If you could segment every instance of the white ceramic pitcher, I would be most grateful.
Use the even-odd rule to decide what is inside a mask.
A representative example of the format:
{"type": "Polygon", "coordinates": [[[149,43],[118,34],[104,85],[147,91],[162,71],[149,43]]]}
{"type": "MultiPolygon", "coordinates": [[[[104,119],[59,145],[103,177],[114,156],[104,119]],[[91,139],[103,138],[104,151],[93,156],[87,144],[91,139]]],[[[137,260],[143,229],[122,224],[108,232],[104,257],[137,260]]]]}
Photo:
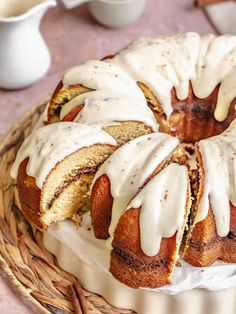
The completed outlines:
{"type": "Polygon", "coordinates": [[[43,16],[47,9],[56,5],[56,0],[0,0],[0,88],[9,89],[15,89],[27,87],[40,79],[45,75],[49,68],[51,60],[49,51],[39,30],[40,23],[43,16]]]}

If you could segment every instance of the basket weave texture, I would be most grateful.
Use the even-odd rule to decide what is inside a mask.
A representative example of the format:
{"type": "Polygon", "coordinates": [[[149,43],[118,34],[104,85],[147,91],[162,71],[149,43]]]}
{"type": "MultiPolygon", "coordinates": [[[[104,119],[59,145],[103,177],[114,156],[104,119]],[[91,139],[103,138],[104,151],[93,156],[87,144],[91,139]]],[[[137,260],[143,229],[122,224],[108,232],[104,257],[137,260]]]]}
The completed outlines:
{"type": "MultiPolygon", "coordinates": [[[[0,144],[0,267],[12,283],[24,297],[34,304],[43,313],[53,313],[58,314],[69,313],[73,313],[73,306],[70,297],[68,287],[77,280],[76,278],[62,270],[58,265],[55,257],[44,248],[42,244],[42,233],[29,224],[24,218],[17,205],[18,204],[16,184],[9,174],[18,149],[24,139],[28,136],[46,105],[46,101],[35,106],[29,111],[18,121],[0,144]]],[[[102,297],[84,290],[89,309],[89,313],[94,314],[129,314],[134,312],[127,310],[117,309],[109,305],[102,297]]]]}

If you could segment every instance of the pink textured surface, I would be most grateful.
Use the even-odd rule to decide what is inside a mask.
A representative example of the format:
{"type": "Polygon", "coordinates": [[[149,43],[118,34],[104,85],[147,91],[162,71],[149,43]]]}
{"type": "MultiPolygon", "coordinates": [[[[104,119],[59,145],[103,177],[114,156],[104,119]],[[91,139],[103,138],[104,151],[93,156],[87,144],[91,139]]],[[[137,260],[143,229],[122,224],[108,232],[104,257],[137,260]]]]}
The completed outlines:
{"type": "MultiPolygon", "coordinates": [[[[0,139],[7,132],[16,119],[22,115],[25,110],[51,93],[63,73],[67,68],[92,58],[99,58],[114,53],[135,38],[142,36],[174,34],[178,32],[195,31],[204,34],[215,31],[202,11],[193,6],[194,0],[147,0],[147,5],[143,14],[136,22],[125,28],[116,30],[106,28],[97,24],[90,16],[86,6],[84,5],[71,11],[66,11],[60,6],[48,12],[43,20],[41,29],[49,47],[52,55],[52,63],[51,68],[46,77],[35,85],[26,89],[17,91],[6,91],[0,90],[0,139]]],[[[14,290],[10,288],[3,276],[0,280],[0,314],[31,314],[36,313],[14,290]]]]}

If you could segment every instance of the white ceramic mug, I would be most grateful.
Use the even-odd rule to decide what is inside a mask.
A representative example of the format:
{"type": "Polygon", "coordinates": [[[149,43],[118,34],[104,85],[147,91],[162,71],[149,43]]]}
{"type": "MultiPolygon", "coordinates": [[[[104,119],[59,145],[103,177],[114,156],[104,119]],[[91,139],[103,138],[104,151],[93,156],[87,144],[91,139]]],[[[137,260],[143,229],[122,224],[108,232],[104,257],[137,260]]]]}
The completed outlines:
{"type": "Polygon", "coordinates": [[[146,0],[92,0],[89,4],[89,8],[91,13],[96,20],[100,23],[106,26],[116,28],[123,27],[131,23],[137,19],[142,13],[146,3],[146,0]]]}

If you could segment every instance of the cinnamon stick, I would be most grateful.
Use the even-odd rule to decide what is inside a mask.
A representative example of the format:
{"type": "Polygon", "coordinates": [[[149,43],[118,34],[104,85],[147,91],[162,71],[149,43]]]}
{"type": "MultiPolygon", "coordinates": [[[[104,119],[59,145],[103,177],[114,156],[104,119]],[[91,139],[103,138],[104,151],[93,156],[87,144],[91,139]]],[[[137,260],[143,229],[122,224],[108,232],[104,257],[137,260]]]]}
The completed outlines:
{"type": "Polygon", "coordinates": [[[213,4],[221,2],[227,1],[229,0],[196,0],[197,7],[198,6],[200,6],[201,7],[206,5],[213,4]]]}
{"type": "Polygon", "coordinates": [[[74,313],[77,314],[89,314],[88,309],[87,302],[82,289],[79,283],[80,282],[75,282],[74,284],[69,286],[69,290],[71,298],[74,308],[74,313]]]}

